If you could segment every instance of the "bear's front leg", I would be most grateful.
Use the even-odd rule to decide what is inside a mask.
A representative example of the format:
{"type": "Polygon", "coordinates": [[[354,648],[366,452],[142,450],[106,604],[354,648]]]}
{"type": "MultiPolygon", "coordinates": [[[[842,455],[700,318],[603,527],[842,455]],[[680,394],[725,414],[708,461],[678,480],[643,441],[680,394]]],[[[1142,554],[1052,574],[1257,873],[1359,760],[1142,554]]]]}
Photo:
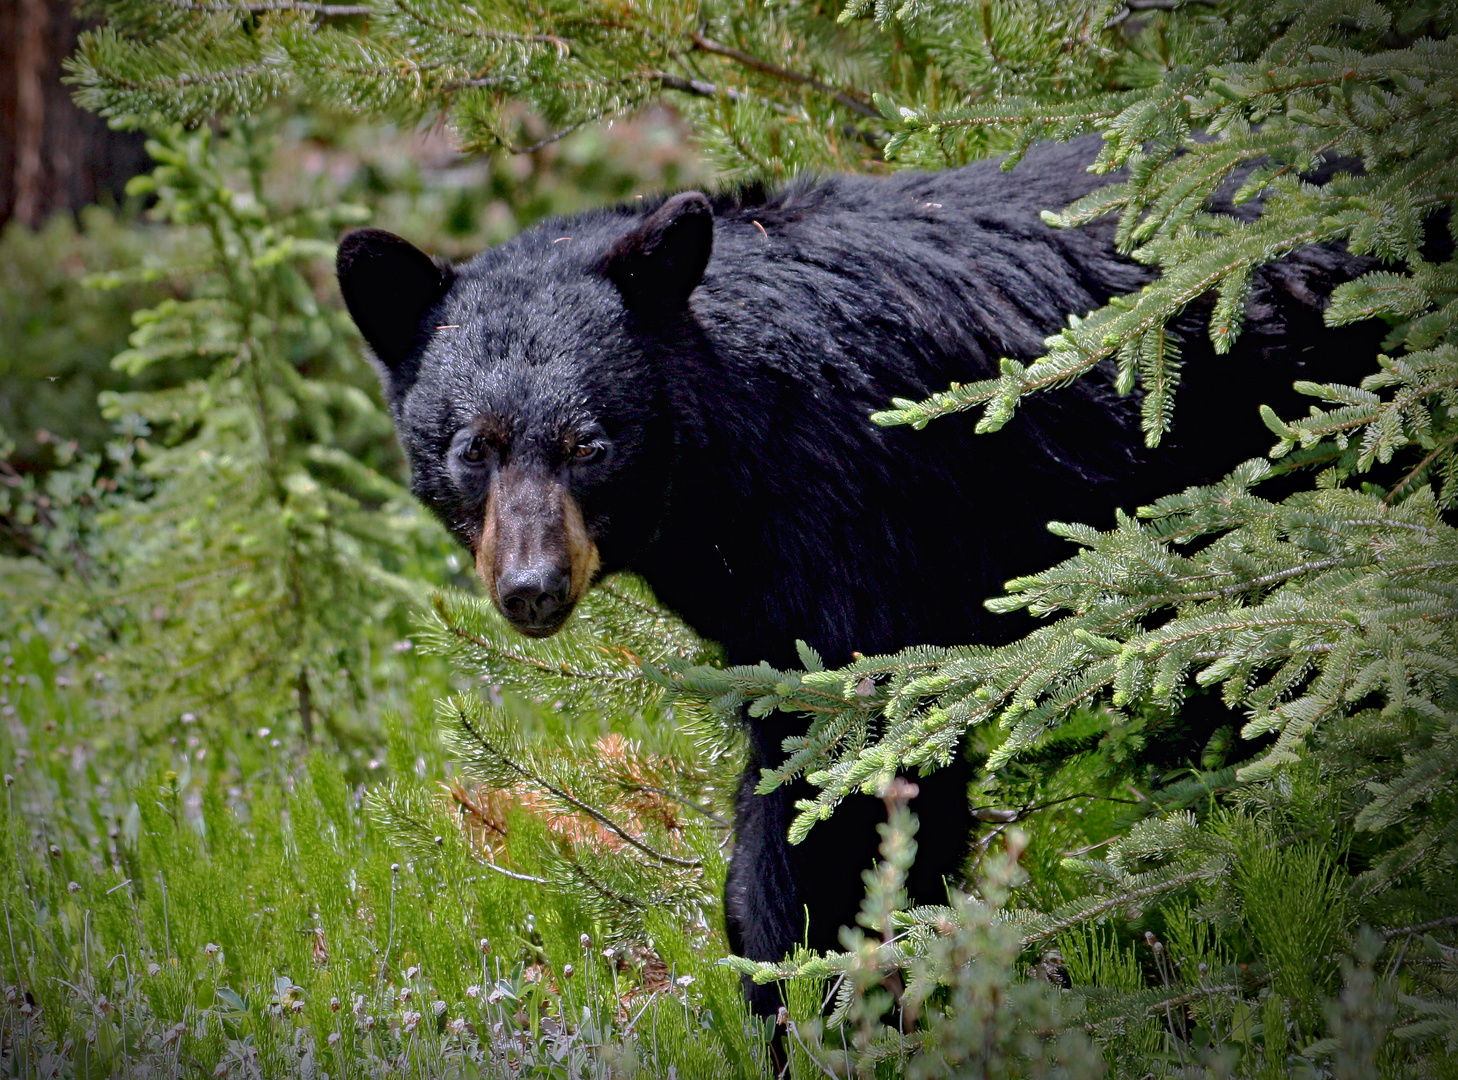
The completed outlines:
{"type": "MultiPolygon", "coordinates": [[[[840,928],[853,925],[865,894],[864,872],[875,867],[880,839],[876,826],[886,819],[881,800],[859,794],[845,799],[828,820],[816,824],[799,846],[789,844],[788,831],[797,799],[812,797],[816,789],[801,779],[765,795],[754,794],[766,758],[753,750],[741,779],[736,806],[736,839],[726,884],[726,921],[731,952],[758,961],[777,962],[803,944],[818,952],[841,951],[840,928]]],[[[927,776],[912,778],[921,792],[910,806],[919,819],[919,847],[923,852],[908,876],[908,893],[913,904],[946,903],[948,881],[957,882],[972,822],[967,796],[971,767],[962,760],[927,776]]],[[[773,1015],[784,1001],[778,984],[757,985],[746,979],[744,989],[752,1010],[759,1015],[773,1015]]]]}

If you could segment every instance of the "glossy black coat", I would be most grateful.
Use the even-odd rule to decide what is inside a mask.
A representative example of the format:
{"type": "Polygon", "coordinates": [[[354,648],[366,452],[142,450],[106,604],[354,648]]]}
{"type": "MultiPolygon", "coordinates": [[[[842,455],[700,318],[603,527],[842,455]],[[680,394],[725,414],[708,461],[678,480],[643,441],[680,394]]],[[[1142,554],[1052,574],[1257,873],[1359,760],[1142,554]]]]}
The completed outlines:
{"type": "MultiPolygon", "coordinates": [[[[867,417],[895,397],[921,398],[952,383],[994,376],[999,357],[1033,360],[1070,313],[1083,314],[1149,281],[1151,271],[1114,253],[1111,222],[1060,232],[1039,220],[1106,181],[1085,171],[1097,140],[1037,148],[1011,173],[990,162],[934,174],[831,178],[704,200],[699,195],[548,221],[450,271],[394,250],[384,234],[346,238],[340,261],[346,297],[376,349],[417,492],[468,547],[475,542],[491,472],[462,472],[458,442],[483,415],[510,427],[500,453],[569,482],[607,570],[630,569],[733,662],[797,667],[795,639],[807,640],[832,665],[914,644],[998,643],[1027,632],[1028,618],[991,615],[982,604],[1010,578],[1049,566],[1071,551],[1044,528],[1050,518],[1111,526],[1113,509],[1217,476],[1272,444],[1255,408],[1302,412],[1292,380],[1341,378],[1371,354],[1375,331],[1323,332],[1322,298],[1359,265],[1339,252],[1315,249],[1261,273],[1250,303],[1251,326],[1232,355],[1215,358],[1194,312],[1183,326],[1185,373],[1174,432],[1155,453],[1144,450],[1136,400],[1115,394],[1109,370],[1023,402],[1014,421],[997,434],[975,435],[973,416],[943,419],[922,430],[876,427],[867,417]],[[586,470],[561,460],[563,432],[600,430],[611,452],[586,470]],[[350,275],[351,262],[384,258],[392,274],[350,275]]],[[[803,783],[757,797],[752,787],[802,722],[779,714],[750,722],[752,750],[740,792],[726,904],[731,947],[754,959],[778,959],[800,942],[835,949],[840,925],[852,923],[874,855],[880,805],[867,797],[848,800],[799,847],[787,844],[786,828],[803,783]]],[[[917,901],[940,902],[963,857],[971,825],[965,790],[971,771],[962,763],[921,779],[919,853],[910,891],[917,901]]],[[[777,988],[748,987],[757,1011],[775,1011],[777,988]]]]}

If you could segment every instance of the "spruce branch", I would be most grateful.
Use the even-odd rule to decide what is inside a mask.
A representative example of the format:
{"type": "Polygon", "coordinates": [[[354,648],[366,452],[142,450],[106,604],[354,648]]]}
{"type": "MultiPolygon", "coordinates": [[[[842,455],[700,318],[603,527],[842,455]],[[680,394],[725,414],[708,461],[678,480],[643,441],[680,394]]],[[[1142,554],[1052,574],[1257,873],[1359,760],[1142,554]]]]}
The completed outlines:
{"type": "Polygon", "coordinates": [[[512,778],[546,792],[561,803],[586,816],[630,846],[660,863],[696,870],[704,865],[702,859],[685,859],[659,851],[635,836],[598,808],[577,797],[518,759],[498,744],[458,698],[450,703],[452,723],[471,740],[482,753],[512,778]]]}

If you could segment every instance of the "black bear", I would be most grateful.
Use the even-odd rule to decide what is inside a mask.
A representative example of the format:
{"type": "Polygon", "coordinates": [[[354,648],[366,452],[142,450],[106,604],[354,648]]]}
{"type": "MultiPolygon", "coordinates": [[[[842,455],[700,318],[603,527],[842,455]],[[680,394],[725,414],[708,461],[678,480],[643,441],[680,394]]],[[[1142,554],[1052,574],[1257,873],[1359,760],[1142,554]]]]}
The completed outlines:
{"type": "MultiPolygon", "coordinates": [[[[1086,171],[1098,140],[1037,148],[1011,173],[988,161],[953,171],[874,178],[844,176],[710,198],[700,193],[543,223],[453,269],[379,229],[346,235],[337,254],[342,295],[377,359],[416,491],[471,553],[495,605],[525,635],[552,635],[599,575],[629,568],[701,634],[722,644],[728,662],[797,667],[796,638],[808,641],[831,665],[912,645],[1003,641],[1027,631],[1027,621],[988,614],[982,603],[1011,577],[1051,565],[1066,553],[1044,527],[1050,518],[1110,525],[1112,508],[1214,477],[1269,445],[1254,403],[1294,408],[1291,384],[1310,362],[1371,355],[1371,342],[1350,333],[1314,352],[1324,285],[1349,274],[1344,255],[1318,249],[1261,275],[1251,302],[1253,324],[1234,353],[1217,360],[1194,323],[1185,335],[1186,382],[1173,438],[1154,454],[1144,451],[1135,402],[1115,394],[1108,371],[1024,402],[1014,422],[994,436],[974,435],[972,420],[944,419],[922,431],[877,427],[867,417],[895,397],[920,398],[953,382],[989,378],[1001,356],[1032,360],[1067,319],[1148,282],[1152,271],[1115,254],[1110,223],[1056,231],[1039,219],[1107,181],[1086,171]]],[[[793,848],[785,832],[800,785],[753,795],[762,766],[777,761],[796,721],[778,714],[752,722],[725,906],[732,949],[754,959],[778,959],[800,942],[827,950],[854,917],[875,852],[879,802],[852,798],[793,848]]],[[[920,853],[909,888],[916,901],[942,902],[963,858],[971,824],[965,763],[919,779],[920,853]]],[[[756,1011],[776,1010],[777,987],[747,987],[756,1011]]]]}

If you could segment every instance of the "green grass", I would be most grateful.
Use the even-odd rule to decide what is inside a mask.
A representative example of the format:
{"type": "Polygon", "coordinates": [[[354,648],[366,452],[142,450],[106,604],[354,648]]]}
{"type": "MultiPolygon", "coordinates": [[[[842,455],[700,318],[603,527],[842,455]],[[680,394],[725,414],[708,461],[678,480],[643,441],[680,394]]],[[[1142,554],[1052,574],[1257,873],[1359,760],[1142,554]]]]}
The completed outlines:
{"type": "MultiPolygon", "coordinates": [[[[431,728],[409,709],[387,727],[386,749],[370,762],[297,742],[298,736],[181,724],[170,742],[126,746],[124,717],[98,722],[105,695],[88,686],[65,648],[34,633],[7,641],[0,757],[5,763],[5,834],[0,849],[0,899],[8,935],[0,949],[8,1059],[16,1075],[109,1076],[147,1065],[160,1075],[471,1076],[759,1076],[765,1055],[761,1031],[746,1015],[735,974],[716,963],[726,949],[718,929],[650,917],[651,948],[610,947],[611,931],[592,920],[577,897],[495,870],[453,826],[443,797],[425,802],[441,819],[440,841],[405,849],[375,819],[362,773],[419,785],[447,769],[431,728]]],[[[529,856],[513,860],[513,872],[531,877],[529,856]]],[[[545,738],[565,722],[556,715],[541,722],[545,738]]]]}

